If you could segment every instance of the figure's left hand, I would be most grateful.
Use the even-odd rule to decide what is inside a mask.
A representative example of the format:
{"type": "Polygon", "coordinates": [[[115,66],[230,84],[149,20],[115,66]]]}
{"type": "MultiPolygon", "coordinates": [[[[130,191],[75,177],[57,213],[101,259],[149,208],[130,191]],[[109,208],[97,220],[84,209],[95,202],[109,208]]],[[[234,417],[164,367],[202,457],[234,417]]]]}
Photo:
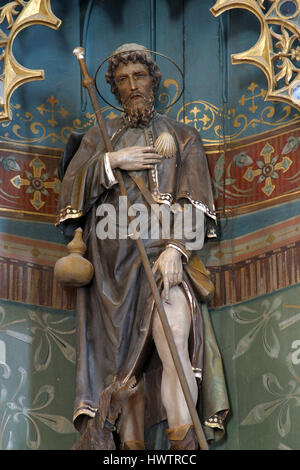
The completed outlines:
{"type": "Polygon", "coordinates": [[[172,287],[181,283],[183,278],[183,271],[181,255],[179,251],[171,247],[167,247],[161,254],[154,264],[153,269],[154,274],[158,269],[162,273],[164,289],[163,292],[164,301],[168,301],[169,297],[169,289],[172,287]]]}

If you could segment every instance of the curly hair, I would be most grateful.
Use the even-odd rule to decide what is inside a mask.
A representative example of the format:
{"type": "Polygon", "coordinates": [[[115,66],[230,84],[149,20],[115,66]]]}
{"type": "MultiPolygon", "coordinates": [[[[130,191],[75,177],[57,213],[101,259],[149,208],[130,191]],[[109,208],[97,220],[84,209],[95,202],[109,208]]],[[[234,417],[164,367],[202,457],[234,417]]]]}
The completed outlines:
{"type": "Polygon", "coordinates": [[[137,63],[141,63],[147,66],[149,74],[152,79],[152,87],[154,96],[158,90],[160,84],[161,78],[161,73],[159,68],[155,61],[152,58],[148,52],[141,50],[135,50],[137,51],[122,52],[118,54],[112,56],[109,60],[108,70],[105,76],[106,78],[106,82],[110,84],[111,91],[116,97],[119,103],[121,103],[119,92],[117,86],[115,82],[114,75],[115,71],[121,62],[126,65],[130,62],[137,63]]]}

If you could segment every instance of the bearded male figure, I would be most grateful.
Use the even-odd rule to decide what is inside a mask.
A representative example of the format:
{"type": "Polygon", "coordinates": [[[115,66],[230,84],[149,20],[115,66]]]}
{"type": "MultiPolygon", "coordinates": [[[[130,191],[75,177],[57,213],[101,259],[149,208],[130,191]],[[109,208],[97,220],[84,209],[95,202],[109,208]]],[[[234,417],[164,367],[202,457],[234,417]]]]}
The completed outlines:
{"type": "MultiPolygon", "coordinates": [[[[208,167],[199,134],[195,129],[157,113],[154,107],[154,96],[158,89],[161,76],[158,66],[144,47],[136,44],[127,44],[120,47],[110,59],[106,76],[112,91],[124,108],[124,116],[106,122],[114,150],[107,153],[99,129],[93,126],[82,138],[71,136],[60,169],[63,178],[59,201],[58,224],[66,228],[75,222],[83,228],[88,258],[94,266],[95,275],[90,284],[77,290],[77,366],[74,426],[81,431],[85,429],[86,419],[94,417],[98,406],[99,394],[117,380],[124,383],[135,376],[137,380],[136,392],[130,395],[123,409],[119,425],[121,449],[144,449],[144,427],[168,419],[167,433],[172,449],[196,449],[198,445],[192,422],[138,251],[135,240],[129,236],[112,239],[97,237],[97,224],[103,219],[102,204],[111,204],[119,216],[120,189],[114,171],[117,167],[122,172],[130,204],[147,204],[137,182],[138,178],[150,192],[155,203],[169,206],[189,204],[197,213],[199,250],[207,238],[215,235],[215,213],[208,167]],[[154,142],[163,132],[171,135],[175,145],[175,154],[170,158],[163,158],[155,149],[154,142]]],[[[212,440],[221,436],[224,430],[223,421],[229,409],[221,359],[206,307],[199,296],[199,278],[197,268],[197,254],[187,248],[186,240],[175,236],[173,226],[169,238],[146,238],[143,242],[160,290],[164,306],[191,393],[203,424],[207,439],[212,440]]]]}

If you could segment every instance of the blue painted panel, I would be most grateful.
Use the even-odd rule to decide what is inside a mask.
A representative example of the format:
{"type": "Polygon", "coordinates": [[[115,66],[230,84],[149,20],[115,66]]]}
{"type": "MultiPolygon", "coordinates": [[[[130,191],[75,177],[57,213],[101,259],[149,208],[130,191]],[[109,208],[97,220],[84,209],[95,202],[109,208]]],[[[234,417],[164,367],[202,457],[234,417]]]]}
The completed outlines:
{"type": "MultiPolygon", "coordinates": [[[[69,2],[56,0],[51,2],[53,13],[63,22],[58,30],[42,26],[35,26],[24,29],[17,37],[14,44],[14,53],[17,60],[23,65],[31,69],[44,69],[46,80],[31,82],[17,89],[13,97],[13,103],[19,103],[24,111],[35,112],[37,107],[46,101],[49,96],[54,95],[69,113],[70,118],[80,114],[79,102],[76,98],[79,92],[81,80],[77,62],[72,53],[74,47],[80,43],[79,14],[79,0],[73,0],[69,2]]],[[[67,121],[61,119],[57,116],[57,128],[67,121]]]]}
{"type": "MultiPolygon", "coordinates": [[[[230,65],[230,54],[248,49],[255,43],[259,35],[259,24],[254,16],[242,10],[234,10],[216,18],[209,12],[215,1],[209,0],[125,0],[75,0],[71,2],[64,0],[51,0],[53,13],[63,22],[57,31],[39,25],[24,29],[15,40],[14,51],[17,60],[29,68],[45,70],[45,80],[25,84],[15,92],[11,100],[14,113],[14,124],[18,126],[18,131],[9,123],[2,124],[2,133],[6,140],[17,141],[30,142],[45,146],[64,147],[68,128],[86,129],[94,123],[87,112],[93,112],[90,103],[82,89],[79,67],[72,53],[73,48],[81,44],[86,48],[86,58],[89,70],[92,75],[100,62],[124,42],[138,42],[167,55],[176,61],[185,71],[185,91],[183,99],[167,113],[175,119],[185,119],[200,130],[205,142],[217,144],[220,136],[227,135],[227,140],[233,136],[245,137],[278,127],[295,119],[293,111],[285,119],[285,104],[265,103],[260,91],[267,88],[265,76],[258,68],[248,65],[230,65]],[[273,115],[262,114],[267,105],[274,108],[273,115]],[[240,117],[238,124],[234,124],[229,111],[240,117]],[[254,93],[248,88],[251,83],[257,84],[254,93]],[[47,101],[52,95],[57,100],[54,104],[47,101]],[[250,107],[255,94],[255,109],[250,107]],[[188,106],[179,114],[184,103],[188,106]],[[36,129],[30,128],[33,123],[36,129]],[[41,110],[41,104],[46,111],[41,110]]],[[[180,83],[180,76],[174,67],[165,60],[158,59],[164,78],[171,78],[180,83]]],[[[102,90],[105,97],[111,99],[109,88],[104,81],[105,66],[101,75],[103,82],[102,90]]],[[[170,86],[169,90],[174,97],[175,88],[170,86]]]]}
{"type": "MultiPolygon", "coordinates": [[[[88,24],[86,40],[86,52],[87,64],[90,74],[94,75],[98,65],[107,57],[113,53],[115,49],[124,43],[137,43],[142,44],[149,48],[151,47],[150,35],[150,1],[137,2],[134,0],[130,0],[125,2],[121,0],[116,0],[111,2],[93,2],[90,19],[88,24]]],[[[110,88],[105,82],[104,75],[107,69],[107,62],[99,75],[102,83],[101,90],[105,98],[117,105],[116,101],[111,97],[110,88]]],[[[91,109],[89,102],[87,109],[91,109]]]]}
{"type": "MultiPolygon", "coordinates": [[[[291,112],[290,119],[293,116],[299,119],[300,115],[293,107],[284,103],[269,101],[264,101],[261,91],[268,91],[268,86],[267,79],[264,73],[258,67],[248,64],[242,64],[232,65],[230,62],[230,56],[237,53],[244,52],[255,45],[259,38],[261,31],[260,23],[255,15],[243,9],[236,9],[222,15],[224,25],[225,37],[228,38],[226,54],[228,62],[228,75],[227,84],[228,108],[232,107],[236,109],[238,113],[246,115],[247,120],[256,119],[257,124],[249,127],[243,136],[253,135],[266,130],[270,130],[272,126],[279,127],[284,123],[288,106],[291,112]],[[253,92],[248,88],[251,83],[255,83],[257,85],[253,92]],[[266,111],[268,105],[272,112],[269,116],[266,111]],[[242,96],[246,98],[245,102],[241,101],[242,96]]],[[[225,122],[226,133],[232,135],[232,122],[225,122]]]]}
{"type": "MultiPolygon", "coordinates": [[[[177,63],[180,68],[184,71],[184,24],[183,13],[184,9],[183,2],[177,0],[171,3],[166,1],[160,2],[156,2],[155,27],[155,43],[154,45],[157,51],[162,53],[169,57],[177,63]]],[[[162,72],[163,78],[162,85],[166,79],[172,79],[176,80],[181,91],[182,82],[181,77],[174,66],[169,62],[161,58],[157,57],[157,62],[162,72]]],[[[185,95],[184,93],[181,99],[174,107],[167,110],[169,116],[176,119],[177,114],[184,101],[185,95]]],[[[175,91],[171,86],[169,90],[171,93],[175,91]]]]}
{"type": "Polygon", "coordinates": [[[222,97],[222,91],[220,55],[220,20],[213,17],[209,11],[210,2],[197,2],[191,1],[186,3],[184,13],[185,60],[186,80],[186,90],[185,101],[188,102],[197,99],[202,99],[221,107],[222,97]]]}
{"type": "Polygon", "coordinates": [[[0,222],[1,232],[3,233],[25,237],[46,241],[50,241],[54,243],[58,243],[65,244],[66,240],[59,229],[53,224],[35,222],[34,224],[30,221],[25,221],[0,217],[0,222]]]}
{"type": "Polygon", "coordinates": [[[231,218],[230,220],[222,219],[220,222],[222,240],[228,240],[242,236],[257,230],[259,230],[270,227],[275,224],[286,221],[296,216],[300,213],[300,200],[285,203],[274,207],[256,211],[252,213],[231,218]]]}

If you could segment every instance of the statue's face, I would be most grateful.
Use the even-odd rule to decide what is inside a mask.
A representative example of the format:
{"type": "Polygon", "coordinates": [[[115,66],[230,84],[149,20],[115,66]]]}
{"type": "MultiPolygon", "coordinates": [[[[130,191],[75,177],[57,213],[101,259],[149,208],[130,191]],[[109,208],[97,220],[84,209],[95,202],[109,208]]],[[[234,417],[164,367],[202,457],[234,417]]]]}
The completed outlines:
{"type": "Polygon", "coordinates": [[[135,107],[144,106],[145,100],[153,96],[152,83],[152,79],[149,73],[147,66],[141,63],[136,63],[130,62],[127,64],[120,63],[115,72],[114,76],[116,85],[118,89],[123,106],[135,107]]]}

